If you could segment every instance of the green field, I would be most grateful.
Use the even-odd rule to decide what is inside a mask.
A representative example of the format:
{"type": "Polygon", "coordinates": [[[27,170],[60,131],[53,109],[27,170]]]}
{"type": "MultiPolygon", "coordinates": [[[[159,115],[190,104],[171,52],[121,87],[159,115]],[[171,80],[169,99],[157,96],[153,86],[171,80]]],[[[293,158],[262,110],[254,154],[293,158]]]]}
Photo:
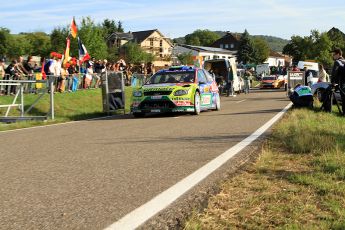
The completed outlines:
{"type": "Polygon", "coordinates": [[[272,134],[262,148],[262,152],[256,163],[250,166],[242,173],[230,179],[221,185],[221,192],[210,198],[207,208],[201,213],[194,212],[186,224],[184,229],[345,229],[345,118],[335,113],[331,114],[304,109],[298,110],[297,109],[288,112],[282,120],[274,126],[272,134]]]}
{"type": "MultiPolygon", "coordinates": [[[[19,122],[12,124],[8,124],[0,123],[0,130],[7,130],[11,129],[35,126],[45,124],[49,124],[73,121],[104,116],[108,114],[103,113],[102,96],[101,89],[92,89],[88,90],[81,90],[71,93],[55,93],[54,96],[55,121],[49,120],[46,122],[35,122],[31,121],[19,122]]],[[[29,114],[24,114],[27,116],[45,116],[49,111],[49,94],[46,94],[39,102],[29,114]]],[[[25,94],[24,99],[25,109],[29,108],[38,97],[36,94],[25,94]]],[[[126,108],[125,112],[129,114],[132,91],[131,87],[126,87],[126,108]]],[[[11,104],[14,97],[12,96],[0,96],[0,104],[11,104]]],[[[20,114],[18,108],[12,108],[11,111],[10,116],[19,116],[20,114]]],[[[0,108],[0,116],[4,116],[6,112],[6,108],[0,108]]],[[[124,110],[119,110],[117,114],[123,114],[124,110]]],[[[20,101],[17,98],[17,103],[20,101]]]]}

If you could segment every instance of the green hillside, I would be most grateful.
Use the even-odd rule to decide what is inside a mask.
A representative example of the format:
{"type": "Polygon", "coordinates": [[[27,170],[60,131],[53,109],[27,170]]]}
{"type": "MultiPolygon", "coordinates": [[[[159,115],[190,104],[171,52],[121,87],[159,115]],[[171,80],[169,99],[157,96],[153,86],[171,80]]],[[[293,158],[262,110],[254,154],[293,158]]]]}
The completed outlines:
{"type": "MultiPolygon", "coordinates": [[[[284,39],[277,37],[265,35],[252,35],[252,37],[257,37],[262,39],[266,41],[271,49],[274,51],[278,52],[282,52],[283,48],[289,41],[289,40],[284,39]]],[[[181,37],[173,39],[174,43],[183,44],[185,44],[185,37],[181,37]]],[[[218,34],[222,37],[225,35],[226,35],[227,32],[221,31],[213,31],[218,34]]],[[[234,32],[234,34],[240,34],[242,33],[238,33],[234,32]]]]}

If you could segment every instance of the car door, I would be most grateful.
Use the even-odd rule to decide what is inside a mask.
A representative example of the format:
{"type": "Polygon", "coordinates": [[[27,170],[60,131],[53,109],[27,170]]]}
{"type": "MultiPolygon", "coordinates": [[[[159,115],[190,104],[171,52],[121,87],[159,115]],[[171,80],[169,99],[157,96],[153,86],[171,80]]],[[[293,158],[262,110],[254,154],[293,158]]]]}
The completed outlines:
{"type": "Polygon", "coordinates": [[[197,74],[199,87],[201,100],[201,104],[200,102],[202,108],[210,108],[212,105],[212,99],[211,86],[212,82],[209,82],[204,72],[200,69],[197,74]]]}

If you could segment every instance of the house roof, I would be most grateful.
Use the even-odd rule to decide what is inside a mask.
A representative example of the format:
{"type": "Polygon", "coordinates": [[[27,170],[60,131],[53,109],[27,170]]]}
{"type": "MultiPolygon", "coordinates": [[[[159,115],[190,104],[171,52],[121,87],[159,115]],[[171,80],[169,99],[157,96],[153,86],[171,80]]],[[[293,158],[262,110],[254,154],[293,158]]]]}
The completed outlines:
{"type": "Polygon", "coordinates": [[[135,42],[140,43],[146,39],[153,33],[156,31],[160,32],[156,29],[152,30],[142,31],[132,32],[133,36],[133,38],[137,41],[135,42]]]}
{"type": "Polygon", "coordinates": [[[151,30],[141,31],[131,32],[125,33],[115,32],[110,35],[108,39],[115,36],[116,37],[125,40],[133,40],[139,44],[149,37],[149,36],[155,32],[158,32],[162,37],[163,38],[172,45],[172,44],[171,40],[165,37],[164,36],[158,29],[155,29],[151,30]]]}
{"type": "Polygon", "coordinates": [[[200,52],[210,52],[226,54],[234,55],[238,52],[231,51],[226,49],[210,47],[199,46],[187,45],[182,44],[178,46],[180,46],[193,50],[200,52]]]}
{"type": "Polygon", "coordinates": [[[285,58],[285,55],[279,53],[272,50],[270,50],[270,52],[269,56],[272,57],[285,58]]]}

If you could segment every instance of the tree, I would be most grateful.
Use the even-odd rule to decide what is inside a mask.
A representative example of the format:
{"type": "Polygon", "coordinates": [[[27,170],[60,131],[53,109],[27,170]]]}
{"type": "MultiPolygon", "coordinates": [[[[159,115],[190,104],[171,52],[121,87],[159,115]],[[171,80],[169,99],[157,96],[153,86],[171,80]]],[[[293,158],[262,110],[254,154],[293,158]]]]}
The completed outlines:
{"type": "Polygon", "coordinates": [[[253,42],[250,37],[249,33],[245,30],[241,37],[240,41],[239,41],[238,60],[244,64],[248,64],[249,63],[254,62],[255,58],[255,51],[253,42]]]}
{"type": "Polygon", "coordinates": [[[91,56],[96,58],[97,59],[103,59],[107,57],[108,56],[106,43],[104,39],[104,34],[101,25],[96,25],[93,20],[89,17],[85,17],[87,18],[82,18],[81,25],[79,29],[79,35],[91,56]]]}
{"type": "Polygon", "coordinates": [[[117,32],[118,32],[118,30],[117,23],[113,20],[105,19],[102,24],[102,27],[104,35],[104,39],[107,39],[112,33],[117,32]]]}
{"type": "Polygon", "coordinates": [[[298,61],[309,60],[314,60],[319,62],[326,66],[330,67],[333,61],[329,51],[337,44],[343,44],[338,42],[342,37],[333,34],[335,41],[330,38],[329,33],[321,33],[316,30],[312,30],[310,35],[304,37],[296,36],[292,36],[290,42],[283,48],[283,53],[289,55],[293,57],[293,62],[297,63],[298,61]]]}
{"type": "Polygon", "coordinates": [[[150,62],[154,61],[154,55],[149,53],[147,53],[141,48],[139,44],[132,42],[128,42],[121,48],[121,52],[123,55],[126,62],[135,64],[139,64],[143,62],[147,63],[150,62]]]}
{"type": "Polygon", "coordinates": [[[209,46],[213,43],[220,38],[220,35],[216,33],[209,30],[197,30],[190,34],[186,35],[185,37],[186,43],[190,45],[203,46],[209,46]]]}
{"type": "Polygon", "coordinates": [[[26,54],[30,55],[43,56],[48,56],[50,52],[51,48],[51,41],[49,35],[43,32],[33,32],[35,33],[30,33],[24,36],[29,44],[29,50],[26,50],[26,54]]]}
{"type": "Polygon", "coordinates": [[[67,27],[60,28],[62,27],[56,28],[54,28],[50,36],[51,46],[51,51],[57,52],[59,53],[63,53],[66,47],[66,39],[68,35],[69,31],[69,27],[65,26],[67,27]]]}
{"type": "Polygon", "coordinates": [[[190,52],[186,53],[188,52],[180,54],[177,56],[178,60],[182,63],[180,64],[187,65],[193,65],[194,63],[193,58],[191,50],[190,52]]]}
{"type": "Polygon", "coordinates": [[[117,27],[117,32],[124,32],[123,23],[120,21],[119,20],[117,27]]]}
{"type": "Polygon", "coordinates": [[[255,53],[254,62],[257,64],[263,63],[267,60],[268,56],[269,58],[270,48],[267,42],[264,40],[260,38],[255,38],[254,37],[253,42],[255,53]]]}
{"type": "Polygon", "coordinates": [[[10,30],[6,28],[0,28],[0,54],[1,56],[5,56],[8,55],[8,47],[9,47],[11,43],[11,39],[10,30]]]}

